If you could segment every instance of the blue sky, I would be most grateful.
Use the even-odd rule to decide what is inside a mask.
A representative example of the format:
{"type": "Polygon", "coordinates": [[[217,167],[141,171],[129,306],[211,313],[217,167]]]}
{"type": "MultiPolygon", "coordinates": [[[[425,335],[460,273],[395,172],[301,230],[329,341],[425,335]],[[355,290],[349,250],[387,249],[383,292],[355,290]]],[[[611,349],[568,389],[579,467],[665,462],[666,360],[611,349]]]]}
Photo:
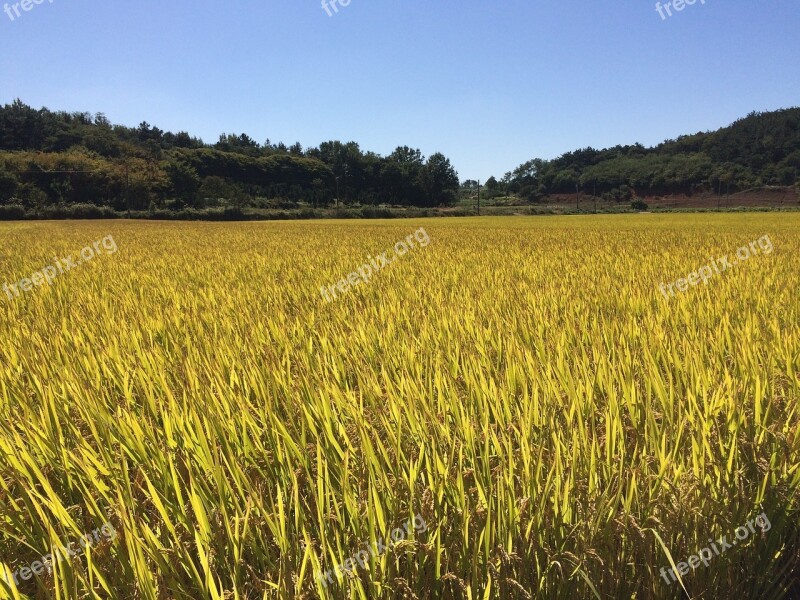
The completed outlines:
{"type": "Polygon", "coordinates": [[[722,127],[750,112],[800,105],[800,10],[796,0],[704,0],[662,19],[650,0],[485,0],[354,0],[330,17],[317,0],[154,1],[47,0],[13,19],[0,12],[0,104],[18,98],[36,107],[105,113],[112,122],[134,126],[145,120],[166,130],[184,130],[214,143],[221,132],[247,133],[255,139],[314,145],[332,139],[357,142],[365,149],[388,155],[398,144],[419,147],[426,156],[440,150],[451,159],[462,179],[500,176],[532,157],[551,158],[576,148],[641,142],[648,145],[683,134],[722,127]]]}

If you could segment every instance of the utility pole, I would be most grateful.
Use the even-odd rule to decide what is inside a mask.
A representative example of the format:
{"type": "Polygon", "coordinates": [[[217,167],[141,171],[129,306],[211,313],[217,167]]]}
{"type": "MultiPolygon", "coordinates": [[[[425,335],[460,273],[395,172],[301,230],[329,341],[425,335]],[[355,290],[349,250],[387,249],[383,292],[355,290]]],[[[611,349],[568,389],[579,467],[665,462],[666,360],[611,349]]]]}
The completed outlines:
{"type": "Polygon", "coordinates": [[[478,216],[480,216],[480,209],[481,189],[481,184],[479,179],[478,182],[478,197],[477,208],[478,216]]]}
{"type": "Polygon", "coordinates": [[[575,186],[576,188],[576,210],[579,210],[579,184],[577,181],[575,186]]]}

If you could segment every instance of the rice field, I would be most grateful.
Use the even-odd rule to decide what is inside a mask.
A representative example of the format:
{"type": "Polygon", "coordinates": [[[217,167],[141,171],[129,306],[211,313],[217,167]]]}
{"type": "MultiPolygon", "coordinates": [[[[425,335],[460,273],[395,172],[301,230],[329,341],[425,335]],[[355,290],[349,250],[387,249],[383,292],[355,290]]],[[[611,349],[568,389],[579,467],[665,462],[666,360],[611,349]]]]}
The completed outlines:
{"type": "Polygon", "coordinates": [[[0,282],[14,283],[111,235],[118,250],[104,253],[18,295],[0,290],[0,598],[229,599],[503,599],[800,598],[800,216],[765,213],[255,223],[33,222],[0,224],[0,282]],[[774,247],[670,298],[658,288],[767,235],[774,247]],[[421,228],[430,239],[330,302],[320,292],[421,228]],[[739,542],[690,569],[680,565],[722,536],[739,542]],[[734,533],[751,521],[746,540],[734,533]]]}

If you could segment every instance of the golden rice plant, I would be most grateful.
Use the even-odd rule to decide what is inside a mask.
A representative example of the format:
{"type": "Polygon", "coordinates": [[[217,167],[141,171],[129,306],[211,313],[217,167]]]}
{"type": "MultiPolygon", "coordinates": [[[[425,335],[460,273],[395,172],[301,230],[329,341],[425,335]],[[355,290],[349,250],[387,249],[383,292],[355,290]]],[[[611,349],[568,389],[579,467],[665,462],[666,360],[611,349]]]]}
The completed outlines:
{"type": "Polygon", "coordinates": [[[0,579],[109,521],[119,535],[18,584],[0,585],[0,598],[287,599],[729,598],[799,598],[798,490],[800,483],[800,219],[794,214],[704,214],[225,224],[202,223],[82,222],[1,224],[0,281],[13,282],[110,234],[119,248],[13,300],[0,294],[0,579]],[[657,288],[765,234],[770,235],[775,252],[756,257],[667,301],[657,288]],[[669,586],[659,573],[763,511],[773,525],[669,586]],[[421,226],[432,239],[331,303],[321,298],[320,286],[332,285],[421,226]],[[416,516],[423,515],[428,530],[416,532],[325,587],[318,577],[416,516]]]}

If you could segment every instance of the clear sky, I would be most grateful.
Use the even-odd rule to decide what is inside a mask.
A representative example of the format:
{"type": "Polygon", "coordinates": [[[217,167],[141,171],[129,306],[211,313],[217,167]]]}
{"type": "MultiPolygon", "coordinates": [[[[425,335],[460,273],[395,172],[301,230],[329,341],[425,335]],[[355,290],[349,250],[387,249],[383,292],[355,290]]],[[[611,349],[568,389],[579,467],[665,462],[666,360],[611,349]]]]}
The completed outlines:
{"type": "Polygon", "coordinates": [[[800,6],[797,0],[702,0],[662,19],[651,0],[354,0],[329,17],[319,0],[135,0],[130,2],[89,0],[46,0],[15,16],[13,1],[0,17],[0,104],[18,97],[28,104],[58,110],[104,112],[112,122],[134,126],[145,120],[165,130],[183,130],[214,143],[221,132],[248,133],[252,138],[315,146],[326,140],[356,141],[365,149],[388,155],[398,144],[419,147],[426,156],[440,150],[451,159],[462,180],[499,176],[534,157],[549,158],[583,146],[603,147],[639,142],[649,145],[686,133],[716,129],[752,112],[800,105],[800,6]]]}

